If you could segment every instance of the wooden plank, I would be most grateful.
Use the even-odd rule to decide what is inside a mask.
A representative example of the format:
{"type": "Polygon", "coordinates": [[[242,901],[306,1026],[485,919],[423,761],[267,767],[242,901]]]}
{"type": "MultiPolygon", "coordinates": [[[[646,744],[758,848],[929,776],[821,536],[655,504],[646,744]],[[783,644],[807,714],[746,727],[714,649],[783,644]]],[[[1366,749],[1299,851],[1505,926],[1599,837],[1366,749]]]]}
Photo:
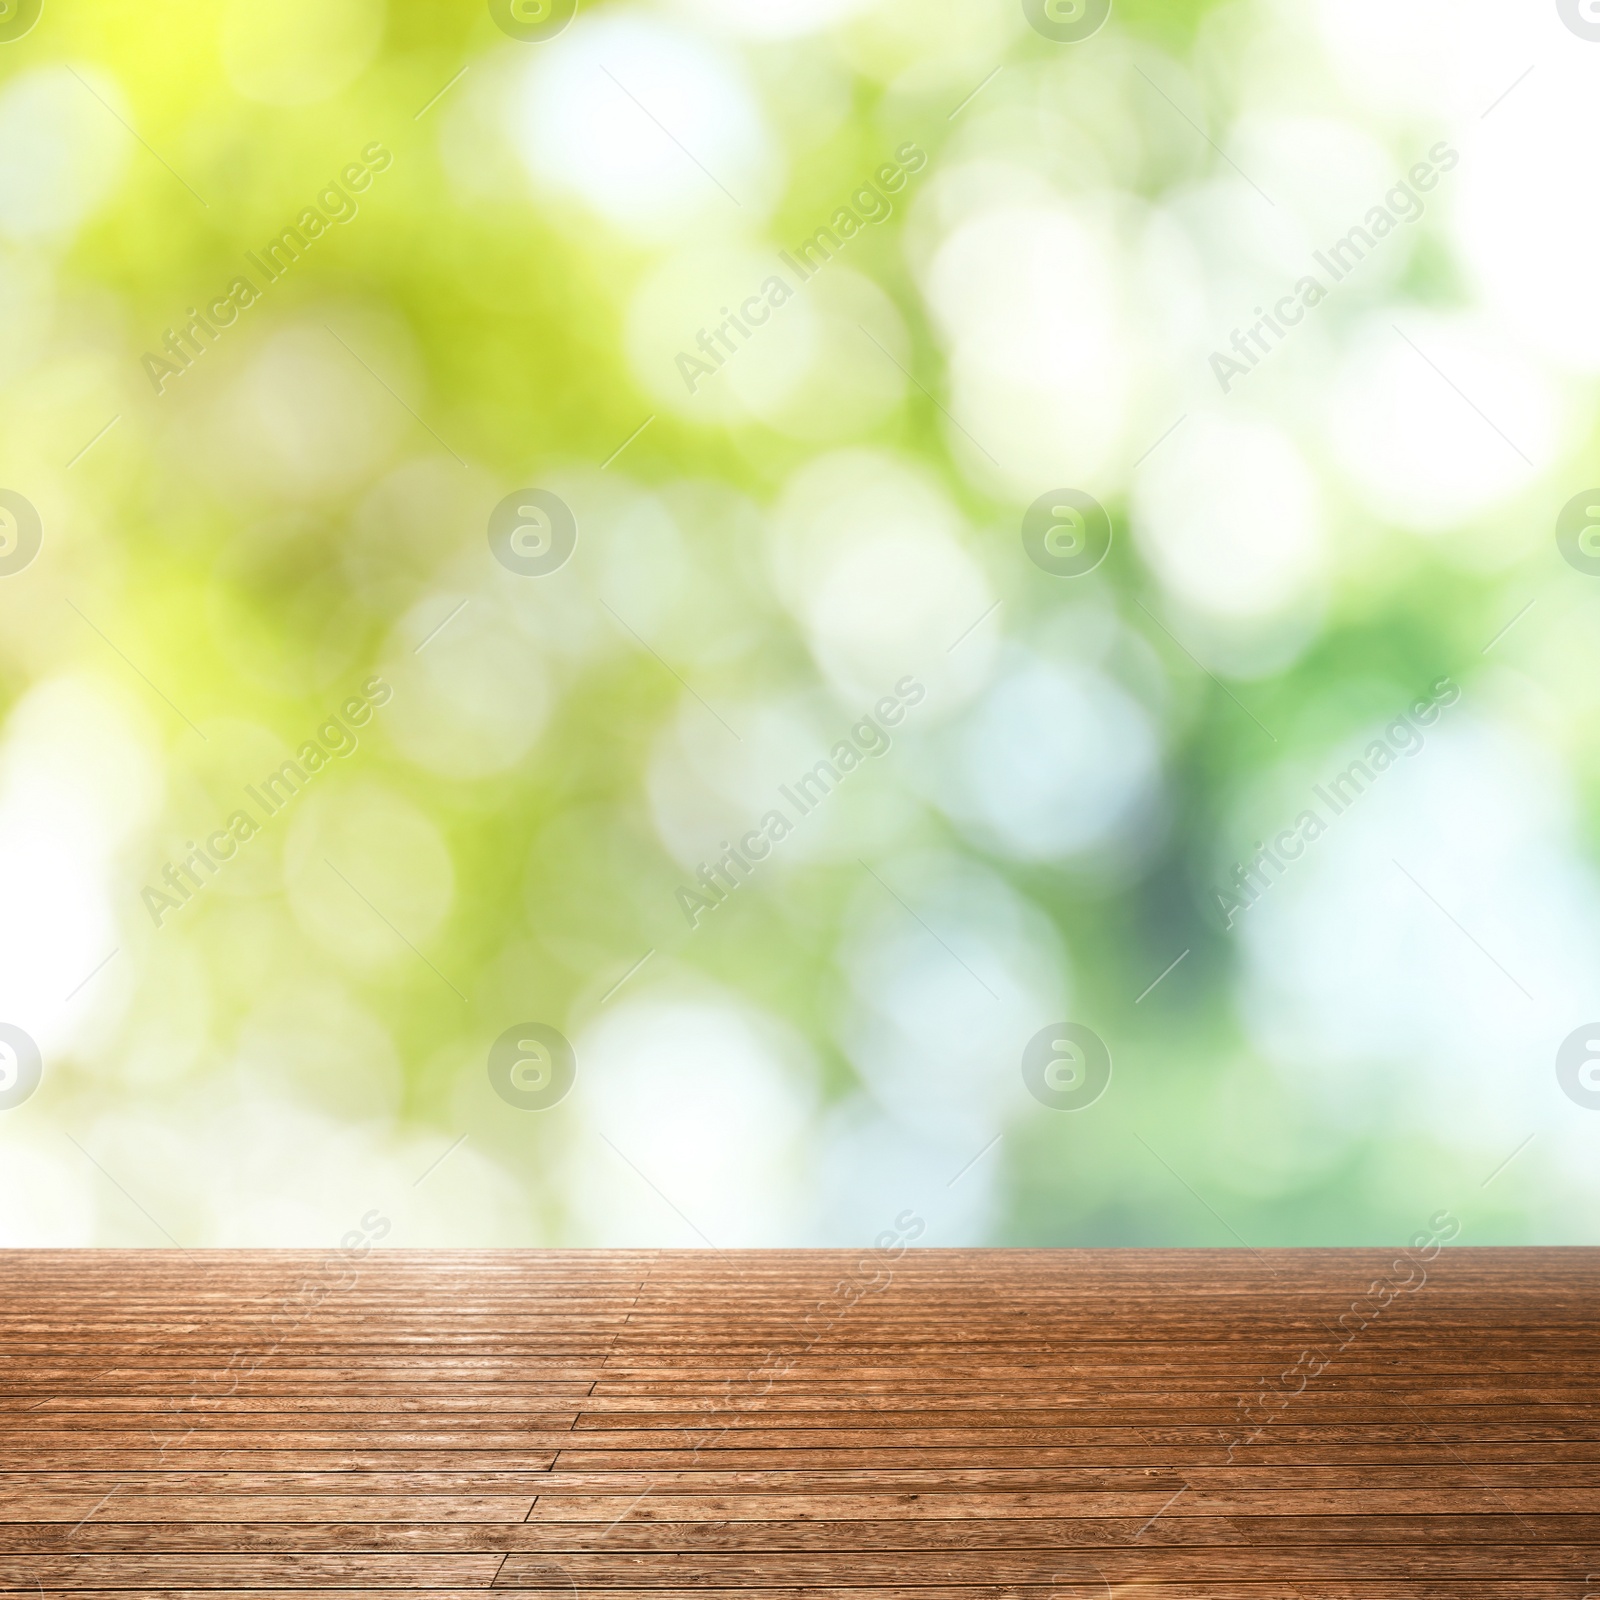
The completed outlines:
{"type": "MultiPolygon", "coordinates": [[[[280,1523],[302,1528],[334,1523],[347,1530],[393,1523],[525,1524],[533,1497],[432,1495],[415,1492],[381,1496],[354,1491],[337,1495],[143,1495],[119,1492],[113,1496],[19,1494],[8,1498],[0,1511],[0,1550],[15,1550],[17,1538],[39,1541],[37,1548],[54,1548],[51,1538],[69,1540],[74,1548],[83,1548],[110,1528],[149,1525],[174,1526],[236,1526],[280,1523]],[[16,1529],[55,1528],[56,1535],[17,1534],[16,1529]]],[[[158,1532],[157,1538],[181,1537],[158,1532]]]]}
{"type": "Polygon", "coordinates": [[[571,1523],[524,1521],[525,1504],[425,1498],[337,1504],[255,1502],[247,1507],[217,1496],[214,1502],[188,1502],[199,1519],[129,1519],[126,1511],[105,1521],[0,1523],[0,1551],[11,1554],[214,1551],[480,1551],[545,1553],[699,1551],[1043,1551],[1179,1547],[1321,1546],[1340,1550],[1408,1547],[1519,1546],[1530,1538],[1540,1547],[1600,1548],[1600,1516],[1380,1516],[1163,1517],[1147,1527],[1148,1517],[1113,1518],[881,1520],[571,1523]],[[359,1513],[360,1521],[341,1520],[340,1511],[359,1513]]]}
{"type": "Polygon", "coordinates": [[[612,1522],[620,1518],[671,1521],[810,1520],[987,1517],[1174,1517],[1191,1516],[1448,1515],[1511,1513],[1524,1518],[1544,1513],[1589,1514],[1600,1508],[1594,1490],[1553,1487],[1502,1492],[1477,1483],[1459,1487],[1364,1487],[1301,1490],[1267,1482],[1255,1490],[1196,1490],[1174,1482],[1140,1492],[1078,1492],[1070,1494],[846,1493],[811,1495],[754,1491],[701,1495],[663,1486],[632,1496],[539,1496],[529,1520],[612,1522]]]}
{"type": "MultiPolygon", "coordinates": [[[[1172,1582],[1243,1583],[1275,1580],[1322,1585],[1342,1578],[1382,1576],[1396,1565],[1395,1548],[1303,1545],[1285,1551],[1261,1546],[1127,1548],[1107,1545],[1088,1550],[950,1550],[850,1551],[846,1561],[835,1551],[636,1552],[512,1554],[500,1570],[497,1587],[530,1587],[554,1564],[585,1593],[596,1588],[821,1588],[845,1570],[853,1587],[1052,1584],[1062,1577],[1090,1577],[1096,1568],[1111,1585],[1172,1582]]],[[[1524,1540],[1511,1545],[1475,1545],[1465,1549],[1417,1547],[1404,1555],[1408,1579],[1560,1579],[1582,1574],[1594,1547],[1532,1544],[1524,1540]]]]}
{"type": "Polygon", "coordinates": [[[129,1551],[113,1554],[0,1556],[0,1590],[78,1587],[94,1590],[133,1587],[192,1589],[342,1587],[422,1589],[487,1587],[502,1565],[502,1557],[493,1554],[277,1553],[272,1552],[151,1554],[129,1551]]]}

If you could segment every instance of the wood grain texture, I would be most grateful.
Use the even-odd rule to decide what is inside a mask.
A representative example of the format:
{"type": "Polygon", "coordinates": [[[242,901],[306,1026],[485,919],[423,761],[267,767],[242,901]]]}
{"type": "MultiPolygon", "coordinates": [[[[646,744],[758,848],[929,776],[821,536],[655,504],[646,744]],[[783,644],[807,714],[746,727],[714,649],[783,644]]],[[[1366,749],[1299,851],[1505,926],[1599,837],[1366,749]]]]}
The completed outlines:
{"type": "Polygon", "coordinates": [[[496,1590],[553,1600],[718,1600],[770,1591],[792,1600],[858,1592],[861,1600],[1227,1600],[1581,1600],[1600,1591],[1600,1250],[1445,1250],[1414,1273],[1396,1252],[372,1252],[361,1259],[289,1253],[0,1252],[0,1593],[103,1597],[429,1594],[435,1600],[496,1590]]]}

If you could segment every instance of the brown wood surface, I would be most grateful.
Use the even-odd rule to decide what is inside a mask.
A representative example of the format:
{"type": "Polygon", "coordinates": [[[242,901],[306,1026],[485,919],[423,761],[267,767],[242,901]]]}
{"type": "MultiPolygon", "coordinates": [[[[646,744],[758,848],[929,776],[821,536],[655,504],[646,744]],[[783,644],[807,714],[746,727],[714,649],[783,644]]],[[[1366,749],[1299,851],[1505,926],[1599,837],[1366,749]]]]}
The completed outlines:
{"type": "Polygon", "coordinates": [[[401,1253],[0,1252],[0,1593],[136,1597],[427,1592],[436,1600],[500,1589],[528,1596],[718,1600],[770,1590],[792,1599],[861,1590],[863,1600],[1075,1600],[1536,1600],[1600,1595],[1600,1250],[1445,1250],[1398,1293],[1395,1252],[1305,1252],[401,1253]]]}

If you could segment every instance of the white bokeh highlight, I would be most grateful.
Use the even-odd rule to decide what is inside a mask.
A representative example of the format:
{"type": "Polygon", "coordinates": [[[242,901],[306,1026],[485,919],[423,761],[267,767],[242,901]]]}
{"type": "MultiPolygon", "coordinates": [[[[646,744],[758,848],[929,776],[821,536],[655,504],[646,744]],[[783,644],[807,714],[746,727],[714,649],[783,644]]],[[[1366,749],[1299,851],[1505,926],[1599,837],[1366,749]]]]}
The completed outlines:
{"type": "Polygon", "coordinates": [[[533,54],[509,111],[512,139],[534,182],[551,192],[568,196],[628,236],[655,242],[716,231],[738,232],[763,216],[775,198],[782,173],[781,157],[752,86],[733,52],[718,40],[642,10],[627,8],[588,13],[533,54]]]}

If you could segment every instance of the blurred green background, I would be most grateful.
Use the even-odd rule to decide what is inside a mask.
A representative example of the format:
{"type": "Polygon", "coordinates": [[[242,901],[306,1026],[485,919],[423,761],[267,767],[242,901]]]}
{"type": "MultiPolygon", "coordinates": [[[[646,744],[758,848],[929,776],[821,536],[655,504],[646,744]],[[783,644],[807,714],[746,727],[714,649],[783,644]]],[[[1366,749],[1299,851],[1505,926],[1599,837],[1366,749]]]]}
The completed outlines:
{"type": "Polygon", "coordinates": [[[0,1114],[0,1243],[318,1245],[381,1207],[399,1245],[863,1243],[911,1212],[931,1244],[1356,1244],[1401,1241],[1449,1207],[1471,1242],[1595,1242],[1599,1130],[1583,1032],[1600,1011],[1596,558],[1589,541],[1600,323],[1588,116],[1600,49],[1546,6],[1125,2],[1083,39],[1048,38],[1013,0],[676,0],[592,5],[517,39],[480,4],[351,0],[46,4],[0,31],[0,331],[0,905],[0,1019],[39,1047],[42,1083],[0,1114]],[[1105,1044],[1110,1083],[1068,1052],[1046,1075],[1075,1110],[1028,1089],[1024,1050],[1067,1022],[1105,1044]],[[700,874],[778,808],[793,828],[717,903],[700,874]],[[1107,513],[1110,552],[1082,571],[1064,490],[1107,513]],[[489,1054],[503,1036],[532,1100],[496,1092],[489,1054]],[[784,795],[826,759],[838,777],[811,810],[784,795]],[[1029,558],[1022,522],[1037,503],[1061,560],[1029,558]],[[1247,907],[1235,873],[1272,840],[1295,859],[1259,868],[1247,907]],[[1357,758],[1369,762],[1352,804],[1322,798],[1357,758]],[[556,1030],[546,1093],[528,1027],[556,1030]]]}

